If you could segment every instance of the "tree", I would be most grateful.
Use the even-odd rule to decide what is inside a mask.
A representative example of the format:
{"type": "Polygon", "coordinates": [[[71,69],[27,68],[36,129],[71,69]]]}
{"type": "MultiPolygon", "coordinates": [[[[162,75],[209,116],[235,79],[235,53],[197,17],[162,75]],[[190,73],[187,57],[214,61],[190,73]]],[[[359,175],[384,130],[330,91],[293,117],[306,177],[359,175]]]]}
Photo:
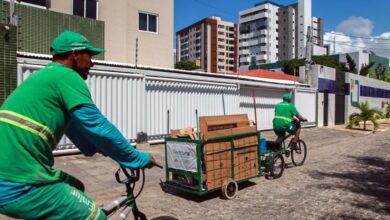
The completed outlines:
{"type": "Polygon", "coordinates": [[[346,56],[347,62],[345,63],[341,63],[341,67],[343,71],[353,73],[357,74],[355,73],[357,73],[356,64],[355,62],[349,54],[347,52],[346,56]]]}
{"type": "Polygon", "coordinates": [[[363,129],[366,130],[366,123],[367,121],[371,121],[372,122],[374,126],[374,130],[376,130],[379,126],[376,116],[382,112],[378,110],[373,108],[370,108],[368,102],[363,103],[362,101],[357,107],[360,111],[360,113],[354,113],[349,116],[349,121],[347,127],[347,128],[351,128],[354,126],[359,126],[359,124],[362,120],[364,122],[364,126],[363,129]]]}
{"type": "Polygon", "coordinates": [[[385,112],[384,116],[388,119],[390,118],[390,102],[386,102],[385,105],[386,106],[387,105],[386,109],[385,107],[385,112]]]}
{"type": "Polygon", "coordinates": [[[304,59],[293,59],[288,61],[287,61],[283,64],[282,71],[287,74],[292,75],[294,75],[294,73],[299,73],[299,67],[305,65],[305,63],[304,59]]]}
{"type": "MultiPolygon", "coordinates": [[[[322,56],[313,56],[312,59],[315,64],[326,66],[340,70],[340,64],[337,59],[331,56],[327,56],[326,55],[322,56]]],[[[294,75],[294,70],[296,74],[297,73],[299,72],[299,67],[305,65],[305,60],[303,59],[294,59],[284,62],[282,69],[283,72],[290,75],[294,75]]]]}
{"type": "Polygon", "coordinates": [[[373,62],[371,62],[368,64],[367,65],[363,64],[362,64],[360,72],[360,75],[365,76],[367,76],[371,67],[376,63],[372,61],[373,62]]]}
{"type": "Polygon", "coordinates": [[[175,69],[192,70],[198,69],[198,67],[196,65],[194,61],[184,60],[180,61],[175,64],[175,69]]]}
{"type": "Polygon", "coordinates": [[[386,70],[387,70],[385,66],[382,66],[382,64],[379,64],[375,69],[376,78],[380,80],[384,80],[386,74],[386,70]]]}
{"type": "Polygon", "coordinates": [[[390,84],[390,73],[388,73],[384,76],[383,80],[386,82],[389,82],[390,84]]]}

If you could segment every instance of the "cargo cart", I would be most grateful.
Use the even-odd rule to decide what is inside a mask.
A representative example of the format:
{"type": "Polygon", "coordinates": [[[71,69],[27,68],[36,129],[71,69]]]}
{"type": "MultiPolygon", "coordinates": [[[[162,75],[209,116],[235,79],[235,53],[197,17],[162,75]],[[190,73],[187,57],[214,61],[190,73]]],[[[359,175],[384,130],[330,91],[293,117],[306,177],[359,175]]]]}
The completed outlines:
{"type": "Polygon", "coordinates": [[[259,149],[259,132],[251,132],[247,133],[235,134],[220,137],[210,138],[206,140],[196,140],[181,138],[175,138],[169,137],[165,138],[166,178],[165,186],[198,195],[204,195],[214,191],[221,190],[222,196],[227,199],[232,199],[236,197],[238,190],[238,183],[260,176],[262,175],[261,160],[259,149]]]}

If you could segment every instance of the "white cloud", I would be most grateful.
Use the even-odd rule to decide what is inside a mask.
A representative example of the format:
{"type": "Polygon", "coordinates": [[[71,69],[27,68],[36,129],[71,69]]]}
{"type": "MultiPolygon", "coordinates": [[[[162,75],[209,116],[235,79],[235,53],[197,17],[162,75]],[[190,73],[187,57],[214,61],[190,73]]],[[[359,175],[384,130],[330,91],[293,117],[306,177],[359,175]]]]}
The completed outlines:
{"type": "Polygon", "coordinates": [[[330,44],[330,53],[344,53],[360,51],[372,51],[376,54],[380,56],[386,57],[390,59],[390,32],[383,33],[378,36],[372,36],[371,34],[374,26],[370,20],[360,17],[350,17],[350,18],[340,23],[337,27],[337,31],[326,32],[324,35],[324,44],[330,44]],[[353,37],[354,36],[362,37],[361,38],[353,37]],[[389,39],[387,40],[381,40],[383,39],[389,39]]]}
{"type": "Polygon", "coordinates": [[[361,17],[357,17],[353,16],[343,21],[337,26],[336,31],[341,32],[351,35],[362,36],[370,36],[374,27],[373,23],[371,20],[361,17]]]}

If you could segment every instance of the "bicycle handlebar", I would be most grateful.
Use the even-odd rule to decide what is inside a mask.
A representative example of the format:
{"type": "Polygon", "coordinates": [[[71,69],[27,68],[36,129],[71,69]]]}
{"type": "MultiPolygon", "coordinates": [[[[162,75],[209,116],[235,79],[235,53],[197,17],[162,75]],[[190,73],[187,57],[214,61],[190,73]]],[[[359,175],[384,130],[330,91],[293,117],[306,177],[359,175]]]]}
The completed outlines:
{"type": "MultiPolygon", "coordinates": [[[[136,182],[140,179],[140,170],[142,169],[131,169],[123,167],[121,167],[116,171],[115,176],[115,177],[118,183],[123,184],[132,184],[136,182]],[[125,177],[125,179],[121,179],[120,175],[121,171],[122,171],[125,177]]],[[[153,163],[153,165],[149,168],[151,168],[154,166],[159,167],[157,168],[163,169],[163,166],[157,163],[153,163]]],[[[146,168],[142,168],[143,171],[146,168]]]]}

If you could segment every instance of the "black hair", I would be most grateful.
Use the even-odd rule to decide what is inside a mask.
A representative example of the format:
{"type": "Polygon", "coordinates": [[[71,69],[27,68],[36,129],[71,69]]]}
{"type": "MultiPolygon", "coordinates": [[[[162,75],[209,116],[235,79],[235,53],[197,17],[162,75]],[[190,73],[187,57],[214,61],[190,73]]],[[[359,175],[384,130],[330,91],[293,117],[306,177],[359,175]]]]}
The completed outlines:
{"type": "Polygon", "coordinates": [[[65,52],[67,53],[62,53],[53,55],[53,60],[63,60],[67,59],[70,54],[72,54],[72,52],[65,52]]]}

